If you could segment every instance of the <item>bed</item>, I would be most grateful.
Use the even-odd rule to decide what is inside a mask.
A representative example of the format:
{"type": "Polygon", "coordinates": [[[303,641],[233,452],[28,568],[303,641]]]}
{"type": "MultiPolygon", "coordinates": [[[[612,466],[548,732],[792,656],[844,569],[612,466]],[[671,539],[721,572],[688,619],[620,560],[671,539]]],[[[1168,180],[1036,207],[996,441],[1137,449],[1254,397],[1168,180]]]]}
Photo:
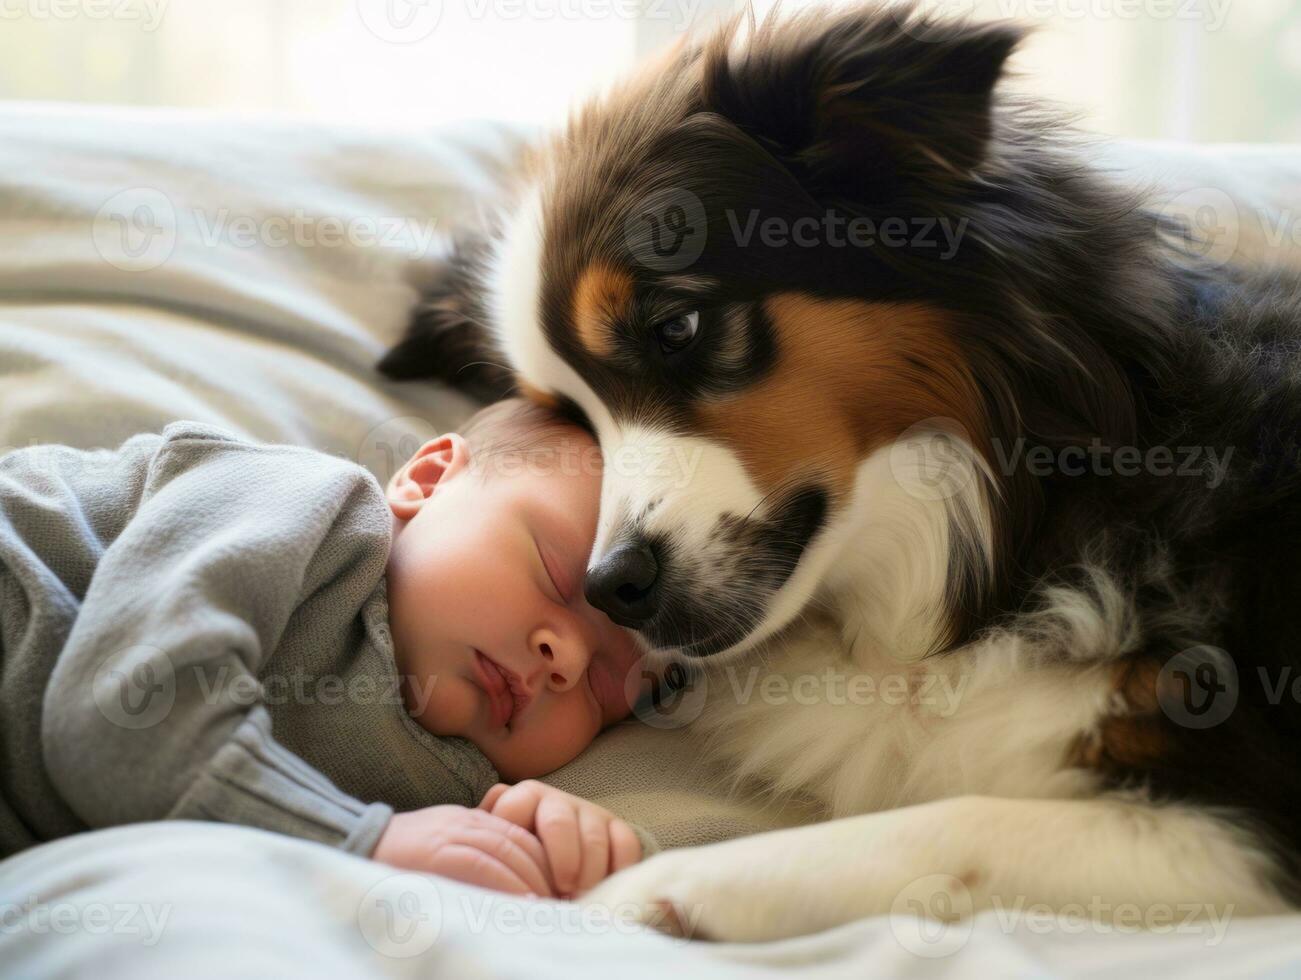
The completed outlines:
{"type": "MultiPolygon", "coordinates": [[[[105,109],[10,103],[0,111],[0,341],[0,449],[44,442],[107,447],[181,417],[216,423],[249,437],[309,445],[356,460],[382,479],[428,435],[453,428],[474,409],[463,397],[430,385],[386,383],[372,365],[398,335],[447,230],[491,188],[493,172],[517,149],[520,131],[487,123],[432,130],[366,129],[176,111],[105,109]]],[[[514,976],[765,975],[798,970],[811,976],[1144,972],[1153,975],[1257,975],[1301,969],[1301,917],[1151,932],[1039,929],[991,912],[930,935],[901,914],[857,923],[817,936],[754,947],[687,943],[583,915],[580,906],[538,902],[547,914],[521,924],[518,906],[454,883],[407,875],[310,844],[236,827],[176,823],[113,829],[43,846],[0,865],[0,973],[24,977],[66,972],[305,976],[428,975],[514,976]]],[[[1096,157],[1201,230],[1214,260],[1301,265],[1301,148],[1104,144],[1096,157]]],[[[666,847],[703,843],[820,818],[816,805],[799,799],[777,806],[758,794],[726,794],[677,728],[631,721],[616,727],[548,781],[597,801],[650,829],[666,847]]]]}

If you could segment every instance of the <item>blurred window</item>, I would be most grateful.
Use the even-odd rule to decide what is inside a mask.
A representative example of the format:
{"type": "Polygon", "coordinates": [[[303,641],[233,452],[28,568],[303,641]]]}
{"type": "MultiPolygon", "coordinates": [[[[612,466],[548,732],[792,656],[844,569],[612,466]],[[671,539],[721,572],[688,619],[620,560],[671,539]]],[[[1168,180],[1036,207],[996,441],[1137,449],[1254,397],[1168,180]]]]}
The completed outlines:
{"type": "MultiPolygon", "coordinates": [[[[735,0],[0,0],[0,96],[12,99],[213,107],[318,118],[419,126],[465,118],[490,118],[543,124],[561,121],[572,101],[607,84],[653,49],[728,12],[735,0]]],[[[1034,90],[1081,109],[1087,127],[1117,135],[1207,141],[1301,141],[1301,5],[1291,0],[931,0],[937,10],[983,17],[1010,16],[1037,29],[1015,63],[1034,90]]],[[[784,0],[782,10],[804,7],[808,0],[784,0]]],[[[760,15],[772,6],[771,0],[754,0],[760,15]]]]}

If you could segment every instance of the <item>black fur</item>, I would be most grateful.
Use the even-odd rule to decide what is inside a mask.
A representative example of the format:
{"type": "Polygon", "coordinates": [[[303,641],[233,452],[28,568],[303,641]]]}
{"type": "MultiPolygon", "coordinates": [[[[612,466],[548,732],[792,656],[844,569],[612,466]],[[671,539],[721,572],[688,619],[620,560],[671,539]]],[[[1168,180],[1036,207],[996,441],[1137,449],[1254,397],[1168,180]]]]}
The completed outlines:
{"type": "Polygon", "coordinates": [[[407,335],[382,358],[376,368],[394,380],[432,378],[443,381],[486,403],[506,398],[516,391],[513,374],[489,341],[477,276],[485,245],[482,236],[464,232],[453,246],[446,263],[437,270],[437,279],[429,285],[420,304],[413,313],[413,321],[407,335]]]}

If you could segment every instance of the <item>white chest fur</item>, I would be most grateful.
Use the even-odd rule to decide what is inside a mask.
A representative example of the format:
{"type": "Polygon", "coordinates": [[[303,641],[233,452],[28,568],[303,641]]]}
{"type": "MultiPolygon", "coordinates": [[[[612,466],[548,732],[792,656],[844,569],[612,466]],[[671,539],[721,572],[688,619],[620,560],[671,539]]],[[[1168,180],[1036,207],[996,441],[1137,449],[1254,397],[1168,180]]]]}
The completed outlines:
{"type": "Polygon", "coordinates": [[[1067,763],[1073,747],[1112,706],[1111,673],[1104,664],[1046,663],[1022,639],[1002,633],[956,652],[911,663],[894,660],[867,642],[850,649],[834,626],[821,616],[813,615],[748,658],[708,666],[700,681],[707,687],[707,703],[692,727],[709,753],[729,760],[738,778],[756,777],[779,791],[805,791],[821,799],[837,817],[973,793],[1012,797],[1071,797],[1092,795],[1096,777],[1067,763]]]}

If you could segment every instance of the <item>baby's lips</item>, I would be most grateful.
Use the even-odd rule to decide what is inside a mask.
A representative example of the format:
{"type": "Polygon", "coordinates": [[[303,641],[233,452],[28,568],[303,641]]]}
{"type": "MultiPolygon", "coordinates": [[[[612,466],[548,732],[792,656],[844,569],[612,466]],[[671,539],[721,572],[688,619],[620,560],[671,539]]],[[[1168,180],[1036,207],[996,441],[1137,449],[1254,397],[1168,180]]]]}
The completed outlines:
{"type": "Polygon", "coordinates": [[[476,670],[490,704],[492,722],[494,726],[503,726],[510,721],[516,712],[516,702],[508,682],[492,660],[479,649],[474,648],[476,670]]]}

